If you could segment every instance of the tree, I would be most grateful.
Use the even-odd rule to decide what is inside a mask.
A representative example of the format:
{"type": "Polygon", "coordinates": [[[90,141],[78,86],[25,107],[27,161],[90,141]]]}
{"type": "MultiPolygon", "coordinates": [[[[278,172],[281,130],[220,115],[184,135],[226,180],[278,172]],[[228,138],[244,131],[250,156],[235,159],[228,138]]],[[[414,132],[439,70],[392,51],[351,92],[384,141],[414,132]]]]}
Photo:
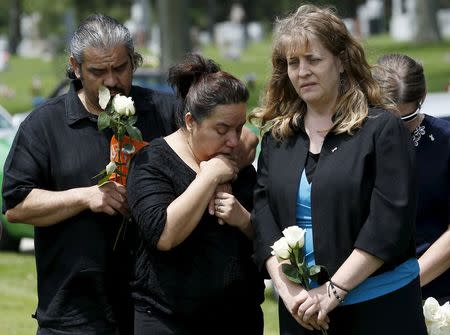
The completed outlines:
{"type": "Polygon", "coordinates": [[[9,52],[14,55],[16,54],[18,45],[19,45],[21,37],[20,28],[20,19],[22,12],[21,0],[11,0],[11,6],[9,10],[9,52]]]}
{"type": "Polygon", "coordinates": [[[158,0],[158,9],[160,30],[161,52],[161,68],[165,73],[169,67],[181,59],[184,54],[190,50],[190,41],[189,26],[187,17],[188,1],[186,0],[158,0]]]}
{"type": "Polygon", "coordinates": [[[416,0],[416,10],[417,24],[416,35],[414,40],[418,43],[422,43],[437,42],[442,39],[439,30],[437,20],[437,16],[438,0],[416,0]]]}

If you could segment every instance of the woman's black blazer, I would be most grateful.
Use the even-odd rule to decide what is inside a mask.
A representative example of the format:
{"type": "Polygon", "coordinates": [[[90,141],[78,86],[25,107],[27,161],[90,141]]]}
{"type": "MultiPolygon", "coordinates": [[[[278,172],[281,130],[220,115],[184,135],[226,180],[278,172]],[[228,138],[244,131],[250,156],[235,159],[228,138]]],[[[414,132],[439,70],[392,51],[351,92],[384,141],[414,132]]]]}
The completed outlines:
{"type": "MultiPolygon", "coordinates": [[[[383,260],[384,264],[376,273],[383,272],[414,256],[414,232],[416,204],[416,184],[414,152],[410,137],[401,120],[389,112],[378,109],[371,109],[363,125],[351,135],[329,133],[325,138],[318,163],[312,180],[311,199],[314,250],[316,263],[325,266],[331,277],[355,248],[363,250],[383,260]]],[[[282,236],[282,229],[296,224],[296,201],[301,173],[304,168],[309,146],[309,139],[304,130],[300,129],[294,136],[280,142],[276,141],[270,133],[265,134],[258,162],[258,176],[255,191],[255,205],[252,215],[252,221],[255,231],[255,257],[259,267],[263,270],[265,262],[271,255],[271,245],[282,236]]]]}

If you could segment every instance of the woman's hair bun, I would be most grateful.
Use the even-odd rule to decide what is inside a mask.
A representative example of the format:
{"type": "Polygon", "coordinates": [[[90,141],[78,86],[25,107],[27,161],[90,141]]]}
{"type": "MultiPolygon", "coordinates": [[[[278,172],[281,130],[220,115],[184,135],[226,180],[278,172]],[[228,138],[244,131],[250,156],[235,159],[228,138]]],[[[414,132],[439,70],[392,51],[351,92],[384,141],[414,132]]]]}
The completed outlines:
{"type": "Polygon", "coordinates": [[[203,76],[210,74],[220,72],[220,66],[210,59],[206,59],[198,54],[190,53],[185,55],[181,61],[169,69],[168,82],[176,91],[179,96],[183,99],[185,99],[191,86],[199,81],[203,76]]]}

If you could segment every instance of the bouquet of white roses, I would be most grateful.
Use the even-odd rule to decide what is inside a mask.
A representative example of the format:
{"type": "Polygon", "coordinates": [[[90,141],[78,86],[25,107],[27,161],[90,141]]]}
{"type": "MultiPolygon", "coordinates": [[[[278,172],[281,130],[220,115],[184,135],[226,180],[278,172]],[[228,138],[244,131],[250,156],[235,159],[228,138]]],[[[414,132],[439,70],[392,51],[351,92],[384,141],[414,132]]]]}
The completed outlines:
{"type": "MultiPolygon", "coordinates": [[[[97,123],[99,131],[107,128],[111,128],[114,134],[111,140],[110,151],[110,161],[105,168],[98,174],[94,177],[104,176],[98,182],[99,185],[114,181],[126,186],[126,179],[131,158],[137,151],[148,143],[142,140],[142,135],[139,129],[134,126],[137,120],[135,113],[134,103],[131,97],[128,97],[118,94],[111,99],[110,90],[102,85],[99,89],[99,104],[103,111],[99,115],[97,123]]],[[[113,249],[115,249],[120,235],[125,233],[126,224],[129,220],[129,217],[124,217],[116,238],[113,249]]]]}
{"type": "MultiPolygon", "coordinates": [[[[310,280],[316,280],[323,266],[319,265],[308,266],[305,259],[304,247],[306,231],[298,226],[290,226],[282,231],[284,236],[277,240],[272,247],[272,255],[276,256],[279,262],[282,263],[282,271],[290,281],[294,282],[303,286],[307,290],[311,289],[310,280]]],[[[322,334],[327,334],[326,330],[322,329],[322,334]]]]}
{"type": "Polygon", "coordinates": [[[130,159],[146,142],[142,141],[142,136],[140,130],[134,126],[137,120],[135,113],[134,103],[131,97],[128,97],[118,94],[111,98],[109,89],[101,85],[99,92],[99,104],[103,111],[100,114],[97,122],[99,130],[103,130],[109,127],[113,130],[114,135],[111,141],[110,163],[96,177],[103,175],[99,182],[99,186],[111,180],[118,182],[124,186],[126,183],[126,176],[130,159]]]}
{"type": "Polygon", "coordinates": [[[304,249],[305,237],[306,231],[298,226],[290,226],[282,231],[284,236],[277,240],[272,247],[272,255],[276,256],[279,262],[282,262],[282,270],[288,279],[303,286],[305,289],[310,290],[310,279],[316,280],[321,270],[322,266],[318,265],[308,266],[305,260],[304,249]],[[283,262],[287,260],[290,262],[283,262]]]}
{"type": "Polygon", "coordinates": [[[447,302],[441,306],[436,299],[430,297],[426,299],[426,300],[423,306],[423,310],[428,333],[430,335],[450,335],[450,303],[447,302]]]}

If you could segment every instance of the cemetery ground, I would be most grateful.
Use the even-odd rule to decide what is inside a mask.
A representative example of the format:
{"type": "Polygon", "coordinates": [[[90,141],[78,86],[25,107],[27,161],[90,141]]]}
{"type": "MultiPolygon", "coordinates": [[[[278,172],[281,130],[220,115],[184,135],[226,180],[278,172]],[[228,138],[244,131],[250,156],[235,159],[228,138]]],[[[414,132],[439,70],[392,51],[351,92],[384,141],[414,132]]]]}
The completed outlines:
{"type": "MultiPolygon", "coordinates": [[[[35,309],[37,303],[36,290],[36,277],[33,253],[0,253],[0,334],[17,335],[28,335],[36,332],[36,321],[30,317],[35,309]]],[[[35,59],[21,59],[13,56],[5,72],[0,72],[0,104],[12,114],[29,111],[31,107],[32,92],[31,88],[33,76],[38,77],[42,83],[42,90],[39,94],[44,97],[48,95],[64,76],[66,56],[60,56],[50,61],[35,59]]],[[[395,43],[386,36],[377,36],[364,41],[364,46],[370,63],[374,63],[379,56],[386,53],[405,53],[419,60],[423,63],[428,84],[428,92],[441,92],[450,82],[450,39],[438,44],[422,45],[416,45],[412,43],[395,43]]],[[[251,94],[248,111],[258,105],[259,95],[270,72],[270,41],[266,41],[249,45],[243,52],[239,60],[229,60],[221,56],[216,48],[208,47],[204,50],[205,55],[214,59],[225,69],[243,80],[250,79],[251,84],[249,88],[251,94]]],[[[265,314],[265,335],[278,334],[277,306],[270,291],[266,291],[266,300],[263,306],[265,314]]]]}

